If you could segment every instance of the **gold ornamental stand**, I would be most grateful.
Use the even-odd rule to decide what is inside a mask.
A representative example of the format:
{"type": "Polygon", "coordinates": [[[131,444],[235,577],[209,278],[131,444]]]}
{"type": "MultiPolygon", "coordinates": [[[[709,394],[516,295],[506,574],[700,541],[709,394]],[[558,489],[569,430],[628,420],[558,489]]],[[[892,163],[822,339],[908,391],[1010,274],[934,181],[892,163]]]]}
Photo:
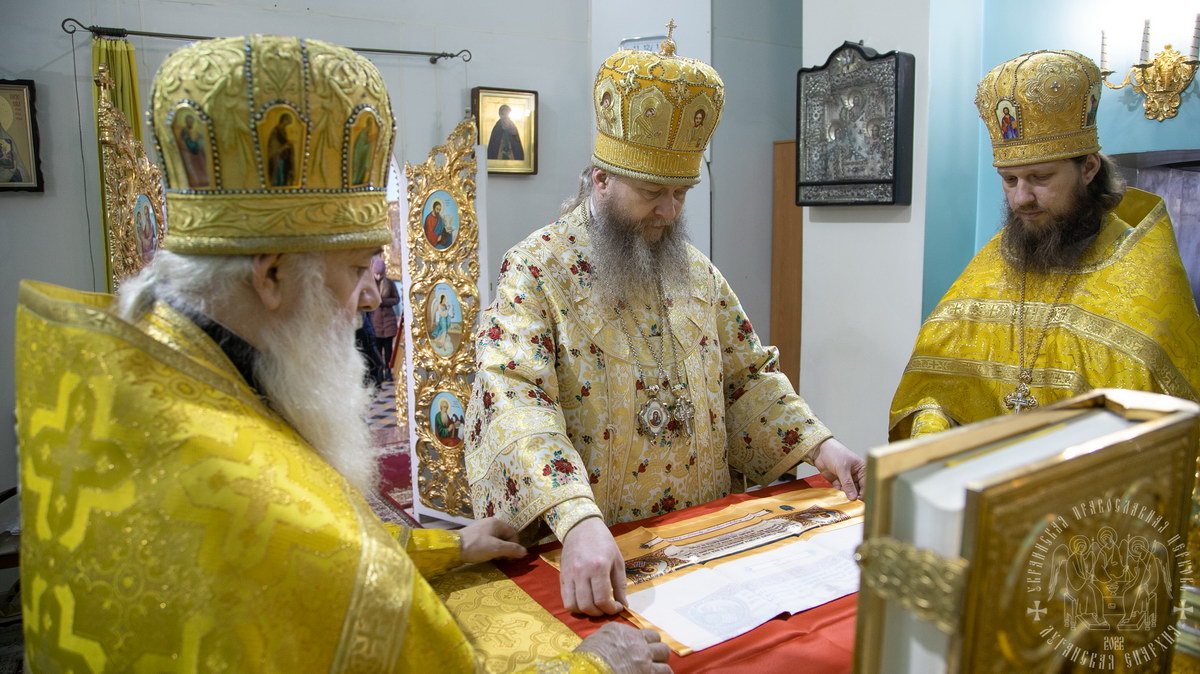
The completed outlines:
{"type": "Polygon", "coordinates": [[[107,227],[105,234],[109,291],[115,291],[123,280],[138,273],[152,257],[166,233],[164,195],[160,167],[148,159],[144,145],[134,137],[130,126],[121,111],[112,104],[110,94],[113,87],[107,64],[101,63],[94,78],[101,91],[97,113],[107,227]]]}
{"type": "Polygon", "coordinates": [[[479,231],[475,208],[475,121],[471,117],[459,124],[443,145],[433,148],[424,164],[407,166],[408,225],[403,245],[405,301],[408,312],[405,365],[409,388],[408,423],[413,462],[414,515],[466,523],[473,519],[464,461],[465,415],[474,368],[473,330],[479,310],[479,231]]]}

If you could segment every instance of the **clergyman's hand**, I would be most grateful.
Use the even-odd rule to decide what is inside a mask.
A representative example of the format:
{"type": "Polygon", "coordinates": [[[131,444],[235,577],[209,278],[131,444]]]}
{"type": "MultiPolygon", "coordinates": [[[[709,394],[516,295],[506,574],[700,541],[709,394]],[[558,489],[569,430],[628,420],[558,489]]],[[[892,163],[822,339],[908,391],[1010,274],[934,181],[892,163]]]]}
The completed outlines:
{"type": "Polygon", "coordinates": [[[560,588],[564,606],[568,611],[584,613],[591,616],[619,613],[624,608],[626,583],[624,561],[612,535],[599,517],[591,517],[581,521],[571,528],[563,542],[563,552],[560,563],[560,588]]]}
{"type": "Polygon", "coordinates": [[[518,531],[504,522],[493,517],[476,521],[460,530],[461,540],[461,561],[468,564],[484,562],[499,558],[519,558],[526,554],[526,549],[517,542],[518,531]]]}
{"type": "Polygon", "coordinates": [[[863,458],[854,453],[839,441],[831,437],[818,446],[813,466],[835,487],[845,492],[849,501],[863,498],[866,474],[866,464],[863,458]]]}
{"type": "Polygon", "coordinates": [[[672,671],[667,662],[670,651],[668,646],[661,642],[658,632],[648,629],[639,629],[623,624],[609,622],[584,640],[575,650],[591,652],[603,658],[617,674],[666,674],[672,671]]]}

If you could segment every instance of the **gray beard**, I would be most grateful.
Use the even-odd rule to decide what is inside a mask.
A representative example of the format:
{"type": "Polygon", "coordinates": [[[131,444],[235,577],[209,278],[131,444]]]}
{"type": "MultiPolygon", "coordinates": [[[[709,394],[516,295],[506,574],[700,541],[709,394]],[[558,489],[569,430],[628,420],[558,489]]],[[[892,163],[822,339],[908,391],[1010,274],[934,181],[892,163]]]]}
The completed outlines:
{"type": "Polygon", "coordinates": [[[690,287],[690,258],[685,219],[682,213],[673,222],[655,218],[641,221],[631,220],[611,206],[595,201],[595,211],[588,226],[595,269],[592,276],[593,287],[606,305],[615,307],[622,303],[629,304],[636,298],[654,297],[659,287],[667,296],[678,296],[690,287]],[[646,242],[642,234],[647,226],[663,222],[667,223],[659,240],[653,243],[646,242]]]}
{"type": "Polygon", "coordinates": [[[364,384],[365,364],[354,342],[355,323],[341,316],[341,310],[324,284],[320,268],[322,261],[314,256],[305,256],[300,273],[303,286],[299,311],[283,321],[264,330],[263,346],[255,363],[255,375],[271,407],[314,447],[320,456],[365,495],[374,491],[378,483],[379,449],[374,445],[367,419],[371,398],[370,389],[364,384]]]}

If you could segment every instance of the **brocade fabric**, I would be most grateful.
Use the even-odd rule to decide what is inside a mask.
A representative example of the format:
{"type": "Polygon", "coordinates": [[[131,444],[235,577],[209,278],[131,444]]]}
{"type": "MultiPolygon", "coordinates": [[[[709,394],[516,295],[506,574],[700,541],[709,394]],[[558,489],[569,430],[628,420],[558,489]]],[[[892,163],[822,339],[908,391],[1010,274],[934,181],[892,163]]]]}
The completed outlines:
{"type": "MultiPolygon", "coordinates": [[[[108,311],[113,298],[26,281],[20,289],[16,323],[16,382],[23,524],[21,558],[22,602],[27,663],[32,672],[230,671],[471,672],[481,667],[466,637],[422,575],[460,564],[458,534],[440,531],[410,530],[380,523],[358,493],[250,389],[220,348],[187,317],[161,302],[134,325],[108,311]]],[[[555,660],[572,671],[597,672],[593,658],[570,653],[555,660]]]]}
{"type": "Polygon", "coordinates": [[[691,279],[687,296],[668,298],[669,329],[661,325],[664,312],[655,290],[630,303],[623,320],[593,289],[593,266],[586,204],[536,232],[508,252],[501,266],[495,301],[483,314],[475,342],[479,368],[467,414],[466,463],[476,514],[500,517],[521,530],[542,517],[560,539],[579,520],[598,515],[608,524],[659,514],[721,498],[731,491],[731,468],[758,484],[770,484],[831,435],[777,367],[777,350],[761,344],[739,302],[722,275],[704,255],[689,246],[691,279]],[[674,420],[658,438],[638,434],[636,413],[646,399],[644,387],[664,377],[676,384],[675,353],[696,411],[691,436],[674,420]]]}
{"type": "MultiPolygon", "coordinates": [[[[1200,322],[1165,205],[1160,197],[1130,188],[1122,202],[1107,218],[1099,234],[1073,270],[1027,275],[1025,311],[1025,367],[1033,361],[1031,393],[1043,405],[1100,387],[1131,389],[1163,393],[1195,401],[1200,400],[1200,322]],[[1055,298],[1065,282],[1065,293],[1056,303],[1055,298]],[[1035,347],[1045,330],[1040,350],[1035,347]]],[[[922,435],[1008,413],[1003,400],[1016,386],[1020,363],[1019,313],[1021,274],[1004,259],[997,235],[976,255],[924,323],[892,403],[889,425],[891,440],[922,435]]]]}

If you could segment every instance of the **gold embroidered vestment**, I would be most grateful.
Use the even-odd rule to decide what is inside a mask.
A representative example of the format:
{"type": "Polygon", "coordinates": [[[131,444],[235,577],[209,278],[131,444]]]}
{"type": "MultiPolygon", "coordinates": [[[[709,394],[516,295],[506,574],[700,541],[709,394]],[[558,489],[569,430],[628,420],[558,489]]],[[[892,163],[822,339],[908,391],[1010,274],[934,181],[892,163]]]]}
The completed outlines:
{"type": "MultiPolygon", "coordinates": [[[[1062,272],[1028,275],[1025,327],[1027,349],[1032,351],[1043,326],[1048,326],[1033,368],[1030,390],[1042,405],[1096,388],[1109,387],[1157,392],[1200,401],[1200,321],[1162,198],[1131,188],[1081,259],[1079,268],[1067,271],[1066,294],[1057,304],[1052,300],[1064,283],[1062,272]]],[[[976,255],[924,323],[892,404],[889,427],[892,440],[938,431],[1007,413],[1003,400],[1017,383],[1020,335],[1014,318],[1019,310],[1021,274],[1005,261],[996,236],[976,255]]]]}
{"type": "Polygon", "coordinates": [[[689,296],[669,298],[669,331],[658,325],[661,307],[634,301],[625,313],[629,334],[624,334],[620,317],[592,288],[592,260],[584,205],[531,235],[504,256],[495,299],[482,318],[476,344],[480,366],[467,416],[467,469],[476,516],[498,516],[522,529],[541,516],[560,538],[582,518],[599,515],[610,525],[714,500],[730,493],[732,468],[761,485],[775,480],[831,435],[777,369],[777,350],[761,344],[731,288],[710,261],[691,247],[689,296]],[[637,411],[647,398],[641,387],[659,379],[658,353],[673,384],[675,377],[669,333],[695,409],[692,435],[674,421],[658,438],[637,434],[637,411]]]}
{"type": "MultiPolygon", "coordinates": [[[[216,344],[190,320],[160,301],[137,325],[125,322],[108,311],[112,298],[27,281],[21,285],[16,324],[16,382],[23,516],[21,571],[26,657],[32,671],[279,671],[462,672],[480,667],[469,641],[422,576],[459,565],[459,537],[453,532],[405,529],[380,522],[357,492],[280,418],[264,406],[216,344]]],[[[558,658],[562,671],[598,672],[593,655],[567,654],[558,658]]]]}

